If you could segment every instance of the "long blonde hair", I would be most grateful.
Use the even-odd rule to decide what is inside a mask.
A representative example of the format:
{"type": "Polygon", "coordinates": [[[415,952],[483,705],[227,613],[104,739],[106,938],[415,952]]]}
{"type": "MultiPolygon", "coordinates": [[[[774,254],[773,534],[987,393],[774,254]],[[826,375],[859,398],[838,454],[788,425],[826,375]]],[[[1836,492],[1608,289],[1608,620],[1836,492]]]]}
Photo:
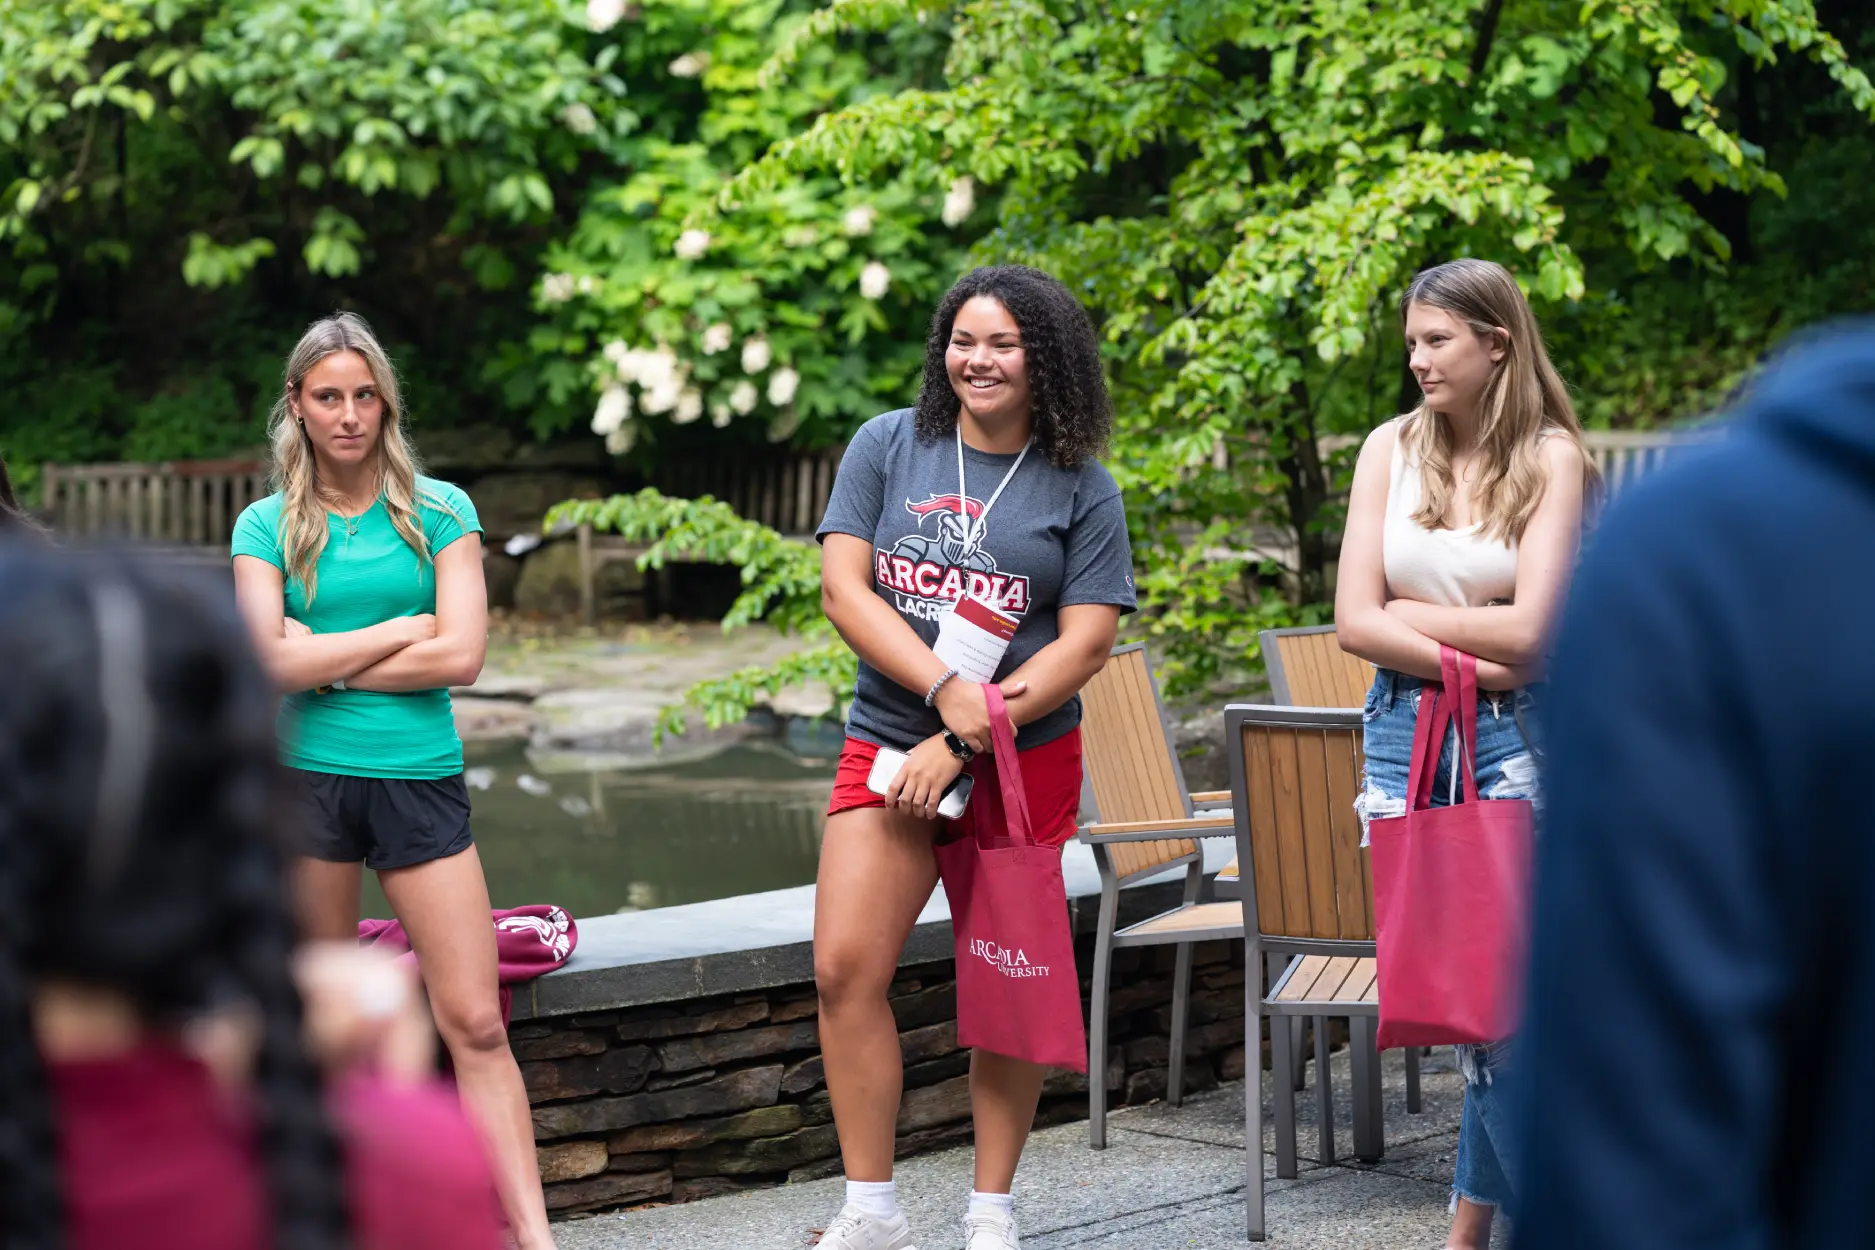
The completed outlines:
{"type": "MultiPolygon", "coordinates": [[[[1564,436],[1583,450],[1585,500],[1592,504],[1599,493],[1600,473],[1583,448],[1582,431],[1565,384],[1550,361],[1534,313],[1509,271],[1494,262],[1464,257],[1417,273],[1400,298],[1402,326],[1413,303],[1442,309],[1480,334],[1500,340],[1505,349],[1480,396],[1477,433],[1480,461],[1473,494],[1474,510],[1481,515],[1480,536],[1508,542],[1519,540],[1545,489],[1548,475],[1539,450],[1544,435],[1564,436]]],[[[1423,401],[1402,420],[1399,435],[1404,453],[1419,466],[1423,500],[1412,518],[1426,529],[1442,529],[1458,488],[1452,467],[1453,432],[1423,401]]]]}
{"type": "Polygon", "coordinates": [[[365,361],[384,406],[377,444],[378,489],[394,528],[425,565],[432,559],[418,512],[419,501],[438,508],[446,505],[418,488],[419,462],[403,431],[404,416],[397,375],[393,364],[366,322],[354,313],[340,312],[312,323],[286,361],[283,389],[270,414],[271,486],[282,495],[281,538],[287,576],[301,580],[309,604],[316,594],[316,567],[329,536],[328,510],[346,502],[320,481],[311,441],[293,410],[308,372],[323,359],[342,351],[353,351],[365,361]]]}

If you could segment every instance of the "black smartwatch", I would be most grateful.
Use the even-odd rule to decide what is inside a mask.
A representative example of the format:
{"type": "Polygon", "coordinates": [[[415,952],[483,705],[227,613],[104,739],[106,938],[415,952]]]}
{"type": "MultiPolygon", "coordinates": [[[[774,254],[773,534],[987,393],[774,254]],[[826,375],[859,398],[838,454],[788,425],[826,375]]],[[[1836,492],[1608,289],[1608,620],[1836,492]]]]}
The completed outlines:
{"type": "Polygon", "coordinates": [[[942,734],[946,747],[955,758],[965,763],[969,763],[974,758],[975,752],[950,730],[946,728],[942,734]]]}

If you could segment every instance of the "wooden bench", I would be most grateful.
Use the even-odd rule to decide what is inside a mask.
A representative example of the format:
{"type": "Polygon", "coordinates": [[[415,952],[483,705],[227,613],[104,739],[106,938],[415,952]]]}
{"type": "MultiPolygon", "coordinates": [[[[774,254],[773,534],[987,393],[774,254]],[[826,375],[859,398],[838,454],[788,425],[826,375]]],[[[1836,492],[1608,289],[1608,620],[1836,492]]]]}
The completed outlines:
{"type": "Polygon", "coordinates": [[[151,463],[110,463],[75,466],[48,463],[42,466],[43,516],[58,532],[73,537],[130,539],[161,548],[205,558],[226,559],[233,525],[243,508],[268,494],[266,462],[253,458],[229,459],[151,463]]]}

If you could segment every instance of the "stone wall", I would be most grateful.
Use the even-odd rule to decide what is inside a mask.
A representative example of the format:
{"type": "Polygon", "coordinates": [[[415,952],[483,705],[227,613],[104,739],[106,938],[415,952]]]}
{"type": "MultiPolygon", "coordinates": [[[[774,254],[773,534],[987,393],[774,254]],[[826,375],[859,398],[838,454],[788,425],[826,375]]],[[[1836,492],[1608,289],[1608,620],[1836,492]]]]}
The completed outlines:
{"type": "MultiPolygon", "coordinates": [[[[840,1173],[840,1161],[818,1040],[816,996],[810,983],[757,992],[517,1022],[510,1033],[528,1089],[549,1209],[559,1215],[617,1206],[683,1201],[840,1173]]],[[[954,967],[947,961],[902,967],[890,994],[907,1072],[897,1134],[900,1157],[969,1140],[968,1053],[956,1045],[954,967]]],[[[1106,1079],[1113,1106],[1156,1100],[1166,1093],[1173,948],[1117,951],[1106,1079]]],[[[1245,1073],[1242,945],[1221,940],[1196,947],[1185,1086],[1202,1090],[1245,1073]]],[[[1087,1118],[1087,1078],[1063,1071],[1049,1075],[1037,1122],[1047,1124],[1087,1118]]],[[[1086,1002],[1086,971],[1092,967],[1091,936],[1077,950],[1086,1002]]]]}

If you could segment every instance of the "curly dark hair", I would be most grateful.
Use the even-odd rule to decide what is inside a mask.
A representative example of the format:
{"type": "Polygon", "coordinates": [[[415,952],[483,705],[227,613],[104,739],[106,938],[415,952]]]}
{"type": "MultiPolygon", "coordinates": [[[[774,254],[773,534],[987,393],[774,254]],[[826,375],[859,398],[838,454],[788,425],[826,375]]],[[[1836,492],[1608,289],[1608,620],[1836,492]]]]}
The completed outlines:
{"type": "Polygon", "coordinates": [[[249,645],[226,589],[126,553],[59,552],[44,543],[0,543],[0,655],[24,659],[0,686],[0,1108],[0,1242],[9,1250],[57,1250],[68,1242],[54,1115],[29,1016],[34,986],[59,981],[113,990],[128,999],[152,1028],[183,1023],[207,1009],[246,1005],[260,1027],[253,1074],[258,1154],[270,1182],[275,1250],[340,1250],[350,1242],[339,1146],[323,1109],[322,1082],[302,1037],[302,1004],[289,968],[297,936],[288,888],[288,793],[273,750],[274,694],[249,645]]]}
{"type": "Polygon", "coordinates": [[[1020,328],[1031,395],[1032,432],[1036,443],[1056,466],[1072,468],[1105,452],[1114,417],[1100,359],[1097,335],[1085,310],[1066,285],[1041,270],[1021,265],[980,266],[962,277],[940,301],[932,321],[920,394],[916,406],[916,429],[920,439],[933,440],[953,434],[961,407],[946,369],[946,356],[957,312],[970,299],[983,295],[1001,303],[1020,328]]]}

